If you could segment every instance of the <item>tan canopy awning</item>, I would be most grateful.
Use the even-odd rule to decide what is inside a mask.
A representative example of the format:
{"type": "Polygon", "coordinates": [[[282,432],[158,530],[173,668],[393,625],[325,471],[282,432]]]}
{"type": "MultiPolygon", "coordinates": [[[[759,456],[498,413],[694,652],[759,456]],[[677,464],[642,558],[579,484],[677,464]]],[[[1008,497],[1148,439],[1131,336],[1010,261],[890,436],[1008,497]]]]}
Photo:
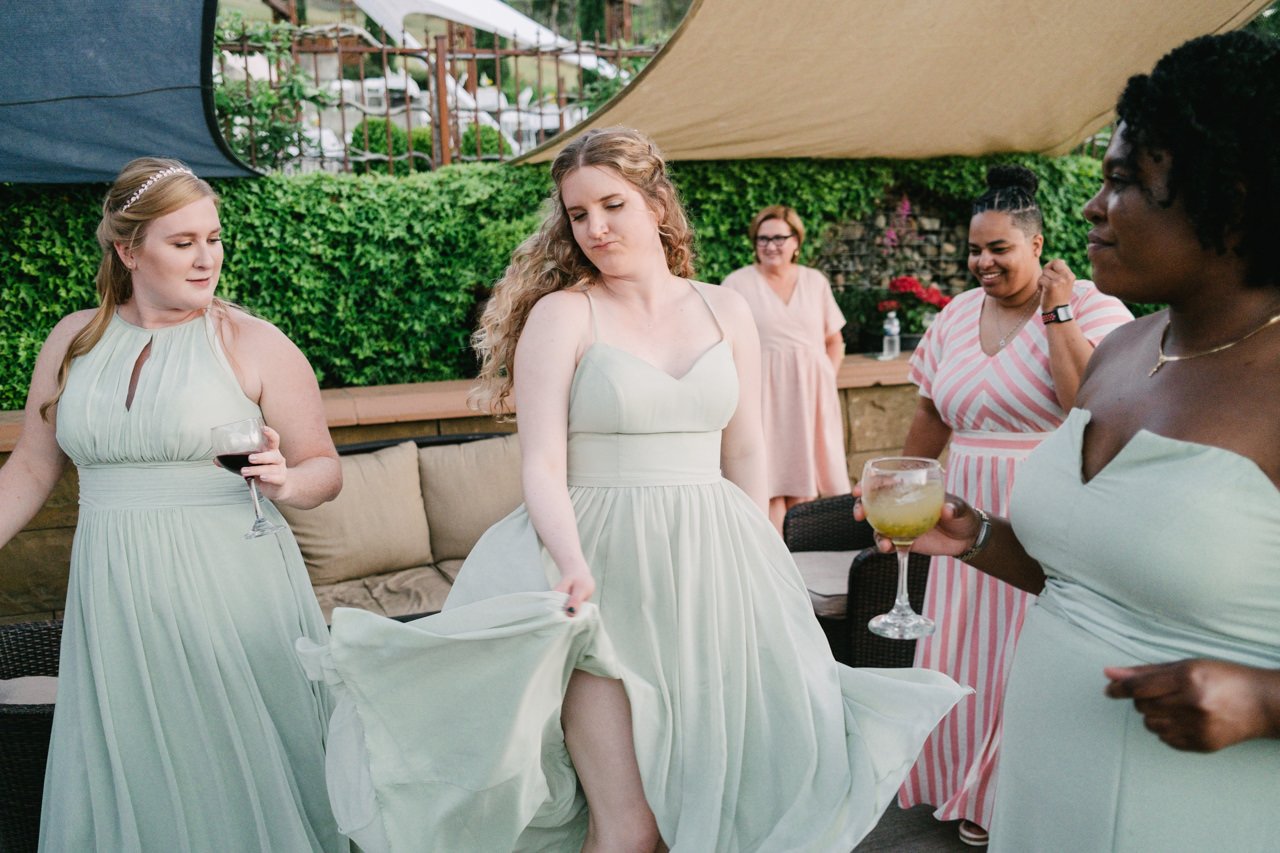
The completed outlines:
{"type": "Polygon", "coordinates": [[[1017,151],[1063,154],[1111,120],[1115,100],[1129,75],[1148,71],[1162,54],[1193,36],[1237,29],[1270,4],[1266,0],[804,0],[695,0],[682,26],[632,84],[586,122],[531,153],[529,161],[549,161],[571,137],[588,128],[624,125],[646,131],[672,160],[746,159],[772,157],[907,158],[1017,151]]]}

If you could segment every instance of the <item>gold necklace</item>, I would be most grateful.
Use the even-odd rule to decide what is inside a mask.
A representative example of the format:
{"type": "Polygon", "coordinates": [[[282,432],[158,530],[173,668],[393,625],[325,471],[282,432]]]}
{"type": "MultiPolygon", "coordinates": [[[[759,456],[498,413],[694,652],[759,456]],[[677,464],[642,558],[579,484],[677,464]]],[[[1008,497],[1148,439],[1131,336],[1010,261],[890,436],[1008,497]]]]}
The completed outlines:
{"type": "Polygon", "coordinates": [[[1246,340],[1280,321],[1280,313],[1277,313],[1260,325],[1238,338],[1218,346],[1203,351],[1182,355],[1166,355],[1163,348],[1165,338],[1171,322],[1171,318],[1167,319],[1158,343],[1158,355],[1157,362],[1149,372],[1148,377],[1154,376],[1159,369],[1166,363],[1187,360],[1216,353],[1230,348],[1246,340]]]}
{"type": "MultiPolygon", "coordinates": [[[[997,350],[1003,349],[1012,335],[1021,329],[1034,312],[1035,307],[1038,303],[1034,295],[1029,301],[1032,310],[1029,311],[1014,323],[1011,328],[1002,335],[997,343],[997,350]]],[[[1000,331],[1001,325],[998,314],[995,318],[997,327],[997,331],[1000,331]]]]}

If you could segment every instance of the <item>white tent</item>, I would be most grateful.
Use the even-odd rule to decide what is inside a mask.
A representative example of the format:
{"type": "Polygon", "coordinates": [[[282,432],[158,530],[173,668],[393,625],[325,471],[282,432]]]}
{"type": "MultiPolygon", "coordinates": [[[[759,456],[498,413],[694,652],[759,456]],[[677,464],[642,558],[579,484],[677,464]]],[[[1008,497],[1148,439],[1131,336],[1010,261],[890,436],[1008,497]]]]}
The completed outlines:
{"type": "MultiPolygon", "coordinates": [[[[357,0],[357,5],[382,27],[393,41],[408,46],[420,46],[403,26],[405,16],[412,14],[423,14],[449,20],[507,38],[522,47],[556,47],[571,49],[576,45],[499,0],[357,0]]],[[[592,55],[569,53],[560,58],[609,78],[619,73],[612,65],[592,55]]]]}

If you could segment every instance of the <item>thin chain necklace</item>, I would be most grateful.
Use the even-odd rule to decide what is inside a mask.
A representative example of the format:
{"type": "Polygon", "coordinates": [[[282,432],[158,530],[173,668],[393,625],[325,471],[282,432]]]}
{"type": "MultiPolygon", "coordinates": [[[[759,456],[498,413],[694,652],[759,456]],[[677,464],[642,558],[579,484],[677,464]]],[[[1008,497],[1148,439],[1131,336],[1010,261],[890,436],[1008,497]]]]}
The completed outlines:
{"type": "Polygon", "coordinates": [[[1280,313],[1271,316],[1268,320],[1236,339],[1206,350],[1182,355],[1166,355],[1164,351],[1164,343],[1172,318],[1167,319],[1158,343],[1158,355],[1157,362],[1149,372],[1148,377],[1154,376],[1166,363],[1187,360],[1216,353],[1231,348],[1257,334],[1280,321],[1280,313]]]}
{"type": "MultiPolygon", "coordinates": [[[[1034,312],[1035,308],[1038,302],[1034,296],[1028,300],[1032,308],[1023,315],[1006,331],[1002,334],[997,343],[997,351],[1002,350],[1014,334],[1015,335],[1030,318],[1034,312]]],[[[994,319],[997,326],[997,331],[1001,331],[1001,325],[998,313],[994,319]]]]}

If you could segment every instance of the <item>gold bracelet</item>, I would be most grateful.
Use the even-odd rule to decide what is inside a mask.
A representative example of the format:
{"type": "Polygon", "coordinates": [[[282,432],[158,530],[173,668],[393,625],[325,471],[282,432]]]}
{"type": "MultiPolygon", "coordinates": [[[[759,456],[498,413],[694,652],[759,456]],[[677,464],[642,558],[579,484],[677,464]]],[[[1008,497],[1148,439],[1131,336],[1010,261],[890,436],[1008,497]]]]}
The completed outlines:
{"type": "Polygon", "coordinates": [[[980,526],[976,537],[972,546],[962,553],[956,559],[968,563],[986,548],[992,531],[992,524],[988,513],[977,507],[971,507],[980,519],[980,526]]]}

